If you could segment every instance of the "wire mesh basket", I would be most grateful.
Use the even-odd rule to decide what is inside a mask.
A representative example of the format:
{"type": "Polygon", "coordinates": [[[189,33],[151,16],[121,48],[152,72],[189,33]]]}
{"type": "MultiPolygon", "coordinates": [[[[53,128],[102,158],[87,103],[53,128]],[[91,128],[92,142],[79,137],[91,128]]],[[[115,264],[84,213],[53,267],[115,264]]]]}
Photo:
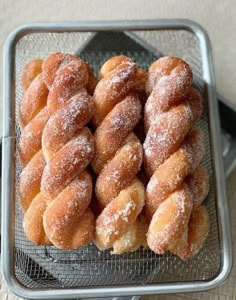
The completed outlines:
{"type": "Polygon", "coordinates": [[[21,297],[47,299],[56,299],[84,297],[95,297],[113,295],[130,295],[201,290],[212,288],[223,281],[229,272],[231,265],[231,255],[229,221],[225,191],[220,142],[220,134],[213,73],[209,42],[205,33],[199,26],[189,21],[167,20],[163,21],[133,22],[79,23],[69,23],[28,25],[20,28],[11,34],[5,46],[5,62],[3,156],[2,198],[3,202],[2,219],[2,229],[3,243],[2,248],[4,276],[10,288],[21,297]],[[190,64],[194,75],[194,84],[202,94],[204,101],[204,112],[198,124],[205,136],[206,154],[203,161],[210,175],[210,192],[205,202],[210,216],[211,228],[208,238],[199,254],[186,263],[171,254],[157,255],[151,251],[141,248],[135,252],[121,255],[111,255],[109,250],[101,252],[92,244],[77,251],[62,251],[52,247],[35,246],[25,238],[22,223],[23,214],[18,202],[17,187],[21,170],[19,164],[17,153],[20,132],[18,124],[18,110],[22,95],[20,84],[20,78],[23,68],[28,61],[35,58],[44,58],[54,51],[77,53],[91,65],[97,73],[102,64],[110,57],[121,53],[132,57],[139,66],[146,69],[159,55],[171,55],[180,57],[190,64]]]}

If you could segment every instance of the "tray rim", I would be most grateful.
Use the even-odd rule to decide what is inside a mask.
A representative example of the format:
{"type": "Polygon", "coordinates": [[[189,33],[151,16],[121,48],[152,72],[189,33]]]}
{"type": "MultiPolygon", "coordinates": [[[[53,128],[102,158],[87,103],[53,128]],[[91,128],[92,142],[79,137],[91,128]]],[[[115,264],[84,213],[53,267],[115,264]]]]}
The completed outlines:
{"type": "Polygon", "coordinates": [[[192,21],[184,19],[160,19],[158,20],[102,21],[76,22],[33,23],[20,26],[13,31],[7,38],[4,49],[3,69],[4,73],[3,82],[3,118],[2,159],[2,239],[2,268],[3,276],[10,290],[15,294],[20,297],[32,299],[72,299],[80,297],[98,297],[157,294],[202,291],[215,288],[227,278],[230,272],[232,265],[232,254],[231,235],[229,219],[229,212],[225,186],[225,178],[219,133],[220,133],[218,106],[216,96],[214,73],[210,40],[205,30],[198,24],[192,21]],[[219,272],[211,280],[203,281],[150,284],[145,286],[141,285],[129,286],[63,289],[33,289],[27,288],[20,284],[14,273],[14,241],[12,233],[14,230],[14,216],[15,218],[14,205],[15,201],[14,192],[15,188],[11,179],[15,171],[13,162],[15,138],[12,132],[15,114],[13,102],[15,98],[14,91],[14,68],[15,46],[18,40],[27,34],[43,32],[70,32],[103,31],[150,30],[165,30],[163,29],[182,30],[186,30],[191,32],[198,38],[203,64],[203,79],[206,84],[206,88],[208,96],[210,135],[213,153],[213,166],[215,171],[216,181],[216,199],[221,249],[221,266],[219,272]]]}

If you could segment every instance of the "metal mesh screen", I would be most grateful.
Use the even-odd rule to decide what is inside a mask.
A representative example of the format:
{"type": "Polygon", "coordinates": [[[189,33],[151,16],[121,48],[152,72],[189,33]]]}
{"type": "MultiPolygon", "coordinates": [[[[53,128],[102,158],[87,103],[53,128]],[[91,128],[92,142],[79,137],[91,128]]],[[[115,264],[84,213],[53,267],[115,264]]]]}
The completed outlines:
{"type": "MultiPolygon", "coordinates": [[[[121,255],[111,255],[109,251],[101,252],[92,244],[82,249],[74,251],[62,251],[52,247],[43,247],[35,246],[25,238],[22,225],[22,219],[23,215],[17,197],[16,201],[15,234],[15,275],[21,284],[30,288],[66,288],[127,285],[146,284],[151,284],[163,282],[182,282],[203,280],[208,280],[215,277],[220,267],[220,250],[217,221],[217,215],[215,203],[214,172],[212,168],[211,151],[209,136],[207,104],[204,100],[204,113],[198,125],[202,128],[205,136],[206,153],[203,163],[207,168],[210,175],[210,192],[205,202],[209,212],[211,223],[211,230],[208,238],[199,254],[187,263],[169,253],[159,256],[148,250],[140,249],[135,252],[121,255]]],[[[81,57],[90,63],[96,72],[97,72],[106,59],[119,53],[123,53],[131,57],[142,67],[146,69],[157,57],[147,49],[140,47],[127,49],[125,44],[119,43],[119,47],[115,48],[113,43],[109,39],[104,42],[102,38],[96,50],[85,47],[93,35],[92,33],[80,33],[40,33],[27,35],[19,40],[16,46],[16,70],[16,124],[18,109],[22,96],[22,91],[20,87],[20,78],[23,67],[30,60],[34,58],[43,58],[55,51],[61,51],[74,53],[81,48],[81,57]]],[[[136,32],[135,35],[151,46],[165,55],[173,55],[181,57],[191,65],[194,73],[194,83],[201,92],[205,100],[208,98],[204,94],[204,84],[201,79],[202,70],[198,42],[194,35],[186,31],[160,31],[136,32]]],[[[17,156],[16,163],[16,187],[18,183],[20,169],[17,156]]],[[[19,140],[20,131],[18,125],[16,125],[16,148],[19,140]]]]}

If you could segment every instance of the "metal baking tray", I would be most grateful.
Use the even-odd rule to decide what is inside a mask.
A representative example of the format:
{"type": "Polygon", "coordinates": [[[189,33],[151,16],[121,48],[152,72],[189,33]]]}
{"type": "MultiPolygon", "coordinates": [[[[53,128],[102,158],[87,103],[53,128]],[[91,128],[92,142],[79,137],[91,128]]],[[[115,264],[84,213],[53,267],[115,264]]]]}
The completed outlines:
{"type": "Polygon", "coordinates": [[[225,189],[225,177],[222,157],[221,136],[210,45],[207,35],[199,25],[185,20],[154,20],[145,21],[53,23],[33,24],[20,27],[11,34],[6,43],[4,54],[3,137],[2,142],[3,152],[2,163],[2,260],[4,277],[10,289],[20,297],[34,299],[63,299],[137,295],[197,291],[213,288],[223,282],[230,272],[232,261],[232,254],[228,207],[225,189]],[[76,251],[65,252],[54,248],[36,247],[26,240],[22,227],[22,212],[19,206],[16,189],[20,171],[16,149],[20,133],[17,122],[18,106],[22,96],[20,85],[20,74],[26,62],[36,57],[45,57],[53,51],[74,52],[78,49],[81,56],[90,63],[96,71],[109,56],[122,53],[132,56],[140,66],[146,68],[159,54],[180,56],[191,65],[194,75],[194,83],[201,92],[204,99],[204,113],[198,125],[204,130],[207,151],[203,163],[208,169],[211,178],[209,195],[206,200],[211,222],[211,231],[203,248],[197,256],[188,262],[184,262],[170,253],[160,256],[148,250],[140,249],[135,252],[116,256],[107,251],[101,252],[92,245],[76,251]],[[92,46],[96,40],[97,47],[92,46]]]}

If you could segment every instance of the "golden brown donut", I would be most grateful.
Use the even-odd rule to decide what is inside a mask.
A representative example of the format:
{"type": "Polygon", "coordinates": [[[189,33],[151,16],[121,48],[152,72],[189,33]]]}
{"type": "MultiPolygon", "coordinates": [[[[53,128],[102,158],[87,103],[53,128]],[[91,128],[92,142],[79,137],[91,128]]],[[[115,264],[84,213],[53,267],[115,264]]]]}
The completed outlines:
{"type": "Polygon", "coordinates": [[[190,191],[186,185],[182,185],[181,187],[169,195],[159,206],[152,218],[148,230],[147,237],[147,241],[148,245],[155,253],[162,254],[169,250],[172,243],[179,239],[180,235],[184,230],[189,220],[192,210],[192,199],[190,191]]]}
{"type": "MultiPolygon", "coordinates": [[[[152,115],[154,116],[160,112],[166,111],[172,106],[177,104],[182,101],[183,97],[187,95],[191,87],[192,83],[192,72],[188,64],[179,58],[166,56],[159,59],[152,63],[148,71],[148,78],[146,86],[146,91],[149,96],[147,104],[145,108],[145,114],[148,120],[152,120],[152,115]],[[158,102],[154,99],[158,98],[158,102]]],[[[148,124],[150,122],[147,120],[148,124]]]]}
{"type": "Polygon", "coordinates": [[[41,72],[40,74],[36,76],[29,86],[27,90],[25,92],[22,100],[20,104],[19,113],[19,117],[18,117],[21,128],[22,129],[43,109],[46,105],[48,93],[48,89],[44,82],[43,77],[41,72]]]}
{"type": "MultiPolygon", "coordinates": [[[[158,60],[151,65],[149,69],[148,80],[146,86],[146,90],[149,97],[146,102],[144,112],[145,128],[147,133],[144,143],[144,165],[146,172],[150,179],[147,185],[146,210],[147,215],[151,221],[147,235],[147,242],[149,247],[158,254],[162,254],[166,251],[169,250],[181,257],[189,257],[192,255],[182,254],[188,252],[188,246],[193,239],[195,244],[202,245],[205,238],[198,236],[190,229],[190,217],[194,209],[201,204],[208,192],[208,177],[205,168],[198,166],[204,155],[204,141],[202,132],[197,128],[193,126],[200,117],[202,110],[201,97],[199,93],[191,87],[192,81],[192,73],[189,65],[180,59],[172,57],[165,57],[158,60]]],[[[194,252],[194,256],[201,248],[196,246],[197,251],[194,252]]]]}
{"type": "Polygon", "coordinates": [[[179,256],[182,260],[186,260],[190,259],[198,253],[201,249],[209,233],[210,227],[210,222],[209,215],[207,209],[204,205],[200,205],[200,206],[193,210],[189,221],[187,227],[186,225],[186,230],[180,239],[176,244],[172,246],[170,250],[175,254],[179,256]]]}
{"type": "Polygon", "coordinates": [[[24,167],[29,163],[36,154],[37,152],[41,150],[41,143],[42,133],[45,126],[48,120],[49,116],[48,110],[46,106],[24,127],[24,128],[21,133],[20,142],[19,140],[18,150],[21,166],[24,167]]]}
{"type": "Polygon", "coordinates": [[[146,235],[146,234],[148,230],[148,226],[149,224],[145,214],[142,213],[138,216],[138,220],[132,224],[129,228],[129,230],[113,243],[113,250],[110,254],[120,254],[126,252],[133,252],[140,248],[142,245],[144,248],[148,248],[147,244],[146,235]]]}
{"type": "MultiPolygon", "coordinates": [[[[155,116],[155,120],[152,118],[153,122],[146,135],[146,138],[143,146],[145,155],[144,156],[144,166],[148,175],[151,176],[158,167],[173,153],[178,149],[186,136],[193,125],[200,117],[202,110],[201,99],[200,95],[196,90],[192,88],[189,92],[186,100],[184,100],[179,104],[171,108],[166,112],[160,113],[155,116]]],[[[145,109],[149,102],[149,97],[145,106],[145,107],[145,109]]]]}
{"type": "Polygon", "coordinates": [[[136,81],[135,88],[139,91],[145,91],[145,87],[147,82],[148,77],[148,73],[143,69],[142,68],[138,68],[137,70],[136,77],[136,81]]]}
{"type": "Polygon", "coordinates": [[[94,216],[90,209],[88,208],[92,194],[92,180],[90,175],[86,171],[82,171],[79,176],[78,176],[59,193],[47,206],[43,216],[43,222],[45,230],[50,240],[58,247],[65,250],[74,249],[85,246],[87,244],[92,240],[94,231],[94,216]]]}
{"type": "MultiPolygon", "coordinates": [[[[203,157],[204,153],[204,145],[203,134],[198,128],[194,128],[188,135],[183,143],[178,150],[174,153],[162,164],[156,170],[153,175],[150,179],[147,185],[146,192],[146,211],[148,216],[151,217],[162,202],[174,191],[181,185],[186,176],[193,172],[199,164],[203,157]]],[[[200,181],[197,186],[200,186],[206,182],[208,182],[208,177],[204,181],[200,181]]],[[[204,168],[202,168],[205,175],[206,172],[204,168]]],[[[195,177],[199,176],[199,171],[198,173],[195,177]]]]}
{"type": "Polygon", "coordinates": [[[137,217],[141,212],[144,205],[144,191],[142,183],[136,178],[130,183],[127,188],[121,190],[117,197],[112,200],[103,210],[96,220],[96,243],[99,249],[104,249],[112,247],[114,242],[129,230],[126,228],[135,223],[137,217]]]}
{"type": "Polygon", "coordinates": [[[48,90],[44,82],[41,71],[42,60],[34,60],[25,66],[22,76],[22,87],[25,92],[19,109],[19,120],[22,130],[18,148],[19,159],[23,168],[24,168],[20,176],[18,190],[19,200],[25,213],[24,220],[24,230],[27,237],[36,244],[41,244],[46,245],[50,243],[44,232],[40,216],[45,205],[45,203],[40,193],[41,178],[45,165],[45,161],[41,149],[41,138],[44,127],[49,117],[48,111],[46,105],[48,90]],[[33,223],[32,220],[33,216],[32,211],[36,211],[37,214],[33,223]],[[30,223],[30,227],[26,225],[30,223]]]}
{"type": "Polygon", "coordinates": [[[42,147],[43,151],[46,161],[48,161],[80,131],[82,136],[86,135],[86,131],[90,136],[90,131],[87,129],[83,129],[84,125],[88,123],[91,117],[93,107],[92,104],[91,98],[86,91],[82,89],[82,90],[68,100],[66,105],[52,114],[48,123],[45,127],[43,134],[42,141],[42,147]]]}
{"type": "MultiPolygon", "coordinates": [[[[57,75],[57,74],[64,66],[69,64],[69,67],[71,62],[73,67],[74,66],[78,63],[78,58],[74,55],[67,53],[57,52],[47,58],[47,61],[44,61],[44,65],[43,67],[46,72],[43,72],[44,80],[47,87],[50,88],[52,85],[54,80],[57,75]]],[[[89,93],[93,93],[95,87],[97,83],[97,81],[89,64],[85,62],[84,61],[82,65],[80,64],[81,68],[85,71],[80,74],[83,76],[89,77],[88,78],[84,87],[88,90],[89,93]]],[[[76,76],[76,78],[72,79],[73,76],[70,76],[70,83],[74,82],[81,82],[81,79],[76,76]]],[[[66,67],[65,72],[69,71],[66,67]]],[[[75,90],[76,92],[76,87],[75,90]]]]}
{"type": "Polygon", "coordinates": [[[25,234],[28,239],[29,240],[38,245],[51,245],[51,243],[45,233],[42,220],[47,204],[45,200],[39,192],[32,201],[26,212],[24,216],[23,226],[25,234]]]}
{"type": "Polygon", "coordinates": [[[98,85],[94,92],[93,98],[94,104],[94,113],[92,119],[94,125],[96,128],[99,124],[105,117],[115,106],[118,103],[133,89],[136,82],[136,78],[137,68],[134,62],[129,58],[125,56],[118,56],[111,58],[101,67],[99,76],[100,80],[98,85]]]}
{"type": "Polygon", "coordinates": [[[111,58],[102,66],[99,77],[100,79],[94,92],[94,101],[95,109],[92,120],[94,125],[98,126],[94,134],[95,142],[95,155],[92,161],[92,166],[94,170],[98,175],[95,188],[97,198],[99,205],[102,210],[96,221],[96,229],[95,242],[99,249],[107,249],[113,247],[113,253],[118,254],[128,251],[133,251],[142,244],[144,235],[139,238],[140,231],[137,217],[141,212],[144,205],[144,200],[145,196],[143,184],[135,177],[141,166],[143,156],[141,143],[132,131],[140,120],[141,114],[141,104],[136,89],[137,74],[138,70],[136,65],[130,58],[123,56],[117,56],[111,58]]]}
{"type": "Polygon", "coordinates": [[[188,175],[185,179],[185,181],[193,195],[193,209],[195,209],[202,204],[202,203],[207,196],[209,191],[209,177],[206,168],[200,165],[199,165],[192,174],[188,175]]]}
{"type": "Polygon", "coordinates": [[[35,59],[26,64],[26,65],[23,70],[22,74],[21,83],[22,90],[25,92],[28,88],[31,83],[37,75],[38,75],[42,72],[42,68],[43,60],[41,59],[35,59]]]}
{"type": "Polygon", "coordinates": [[[23,170],[20,176],[18,189],[19,199],[20,202],[24,212],[26,212],[32,201],[40,191],[41,179],[42,174],[45,166],[45,160],[43,156],[42,151],[39,151],[32,159],[23,170]]]}
{"type": "Polygon", "coordinates": [[[209,232],[210,226],[209,216],[207,210],[205,206],[201,205],[208,193],[209,189],[209,180],[207,170],[203,166],[199,165],[192,174],[188,175],[185,179],[185,183],[187,184],[192,195],[193,203],[193,208],[191,216],[189,221],[182,233],[179,239],[177,240],[171,245],[169,250],[184,260],[188,260],[198,253],[202,247],[205,240],[209,232]]]}
{"type": "Polygon", "coordinates": [[[118,149],[120,149],[125,139],[139,121],[141,113],[141,107],[140,102],[137,95],[130,94],[124,98],[122,102],[118,103],[114,108],[107,116],[95,132],[96,147],[96,151],[94,159],[92,163],[94,171],[98,174],[100,173],[106,163],[113,158],[118,149]]]}
{"type": "Polygon", "coordinates": [[[44,82],[42,74],[38,72],[42,68],[38,66],[43,62],[38,60],[34,61],[34,60],[27,64],[24,69],[22,76],[22,81],[23,89],[27,86],[29,87],[24,91],[24,95],[19,108],[19,123],[22,129],[20,141],[18,147],[18,151],[20,162],[22,167],[26,166],[37,152],[41,150],[41,142],[42,132],[45,125],[49,117],[49,114],[46,105],[48,93],[48,90],[44,82]],[[30,72],[29,77],[27,74],[28,70],[30,72]],[[28,81],[32,79],[31,83],[28,81]]]}
{"type": "Polygon", "coordinates": [[[85,127],[92,115],[93,106],[91,97],[86,90],[90,84],[90,75],[88,71],[88,65],[79,58],[69,54],[59,53],[53,53],[45,61],[43,65],[43,75],[49,90],[47,105],[50,115],[50,117],[44,129],[42,140],[42,150],[47,163],[44,169],[41,182],[41,193],[47,204],[46,209],[43,215],[43,225],[45,232],[52,244],[61,249],[69,250],[78,248],[86,245],[92,240],[94,232],[94,215],[88,207],[90,203],[92,194],[92,181],[90,176],[85,170],[94,155],[94,141],[93,136],[89,129],[85,127]]]}

